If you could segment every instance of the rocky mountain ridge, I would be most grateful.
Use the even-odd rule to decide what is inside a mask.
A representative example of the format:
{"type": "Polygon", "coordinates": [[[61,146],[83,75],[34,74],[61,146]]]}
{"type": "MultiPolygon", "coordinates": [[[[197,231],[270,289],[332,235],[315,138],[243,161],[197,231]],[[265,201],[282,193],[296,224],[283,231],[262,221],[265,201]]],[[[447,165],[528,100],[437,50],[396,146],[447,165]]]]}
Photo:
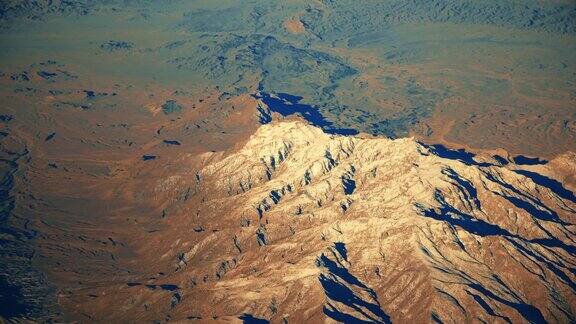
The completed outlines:
{"type": "MultiPolygon", "coordinates": [[[[565,322],[574,320],[575,259],[574,224],[576,206],[573,192],[538,172],[546,172],[546,166],[521,166],[496,160],[462,159],[456,156],[439,156],[437,151],[410,138],[392,140],[368,136],[342,136],[325,134],[319,129],[299,121],[284,121],[262,125],[242,148],[225,156],[220,153],[205,153],[201,170],[162,182],[157,199],[170,202],[175,214],[171,231],[178,239],[167,255],[181,249],[172,279],[191,290],[182,290],[182,306],[175,306],[172,316],[178,317],[179,311],[194,309],[199,317],[247,314],[276,321],[334,321],[397,322],[420,321],[565,322]],[[184,188],[189,198],[182,200],[184,188]]],[[[574,165],[574,154],[562,158],[565,164],[574,165]]]]}

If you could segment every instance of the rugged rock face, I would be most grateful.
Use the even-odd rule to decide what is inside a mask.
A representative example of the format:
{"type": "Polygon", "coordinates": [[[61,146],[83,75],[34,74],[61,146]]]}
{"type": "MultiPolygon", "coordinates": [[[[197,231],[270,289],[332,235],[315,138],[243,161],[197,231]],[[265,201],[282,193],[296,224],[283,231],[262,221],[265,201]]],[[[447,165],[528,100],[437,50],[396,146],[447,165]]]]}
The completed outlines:
{"type": "MultiPolygon", "coordinates": [[[[160,182],[149,196],[163,204],[172,220],[161,241],[174,240],[164,252],[156,240],[142,242],[142,251],[157,250],[156,264],[173,260],[172,270],[162,280],[176,284],[178,292],[172,295],[171,302],[144,298],[148,293],[144,285],[134,284],[122,289],[136,296],[130,307],[140,311],[140,306],[166,308],[171,318],[206,319],[236,318],[296,322],[344,321],[389,322],[453,322],[474,321],[497,322],[574,322],[576,246],[575,238],[576,200],[572,192],[551,178],[553,170],[544,165],[521,166],[501,160],[481,159],[420,144],[410,138],[393,140],[366,136],[332,136],[300,121],[283,121],[261,126],[242,148],[230,153],[207,153],[187,171],[160,182]]],[[[561,162],[565,169],[573,169],[575,156],[565,155],[561,162]]]]}

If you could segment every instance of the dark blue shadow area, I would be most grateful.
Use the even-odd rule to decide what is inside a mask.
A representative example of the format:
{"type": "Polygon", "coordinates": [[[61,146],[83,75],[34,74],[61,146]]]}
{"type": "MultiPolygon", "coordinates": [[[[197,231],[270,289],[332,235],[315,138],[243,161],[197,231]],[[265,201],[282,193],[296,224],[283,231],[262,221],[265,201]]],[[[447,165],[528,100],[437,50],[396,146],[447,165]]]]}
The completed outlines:
{"type": "Polygon", "coordinates": [[[509,163],[510,162],[506,159],[498,155],[494,155],[493,158],[498,162],[503,165],[508,165],[509,163]]]}
{"type": "Polygon", "coordinates": [[[566,199],[572,202],[576,203],[576,197],[573,192],[567,189],[559,182],[555,180],[542,175],[538,173],[524,170],[515,170],[514,172],[518,173],[531,179],[535,183],[541,186],[547,187],[549,189],[561,198],[566,199]]]}
{"type": "Polygon", "coordinates": [[[471,182],[463,178],[458,174],[454,171],[450,169],[442,169],[442,173],[446,175],[451,179],[456,182],[457,185],[467,199],[473,201],[475,207],[479,209],[481,208],[481,204],[477,196],[477,191],[471,182]]]}
{"type": "Polygon", "coordinates": [[[431,315],[431,319],[434,323],[443,324],[443,322],[439,316],[439,315],[434,312],[432,312],[431,315]]]}
{"type": "Polygon", "coordinates": [[[269,112],[263,109],[262,107],[258,106],[257,109],[260,114],[259,115],[259,123],[262,124],[267,124],[271,122],[272,120],[272,118],[269,112]]]}
{"type": "Polygon", "coordinates": [[[159,285],[159,287],[164,290],[170,291],[174,291],[179,289],[180,288],[176,285],[172,284],[163,284],[159,285]]]}
{"type": "Polygon", "coordinates": [[[463,213],[446,203],[440,192],[436,189],[435,196],[436,201],[440,203],[441,207],[439,211],[433,210],[434,209],[423,210],[424,216],[427,217],[446,222],[449,224],[460,227],[468,232],[484,237],[485,236],[492,236],[496,235],[505,236],[514,236],[513,234],[500,227],[475,218],[469,215],[463,213]],[[456,217],[452,217],[453,214],[456,217]]]}
{"type": "Polygon", "coordinates": [[[335,242],[334,244],[335,248],[342,257],[343,259],[347,261],[347,250],[345,244],[341,242],[335,242]]]}
{"type": "Polygon", "coordinates": [[[48,80],[58,75],[56,74],[58,73],[53,73],[45,71],[38,71],[37,74],[39,76],[47,80],[48,80]]]}
{"type": "Polygon", "coordinates": [[[174,140],[163,140],[163,144],[164,143],[168,145],[180,145],[182,144],[178,141],[174,140]]]}
{"type": "Polygon", "coordinates": [[[16,318],[23,315],[27,313],[31,310],[29,306],[25,303],[22,297],[23,293],[19,286],[11,285],[9,284],[8,280],[0,280],[0,313],[1,317],[8,319],[16,318]]]}
{"type": "Polygon", "coordinates": [[[502,298],[492,292],[479,284],[474,283],[467,285],[471,288],[481,293],[487,297],[505,305],[513,308],[521,314],[528,322],[533,323],[547,323],[543,316],[539,309],[529,304],[517,302],[512,302],[502,298]]]}
{"type": "MultiPolygon", "coordinates": [[[[283,93],[279,93],[274,96],[263,92],[258,93],[260,94],[252,95],[256,98],[261,100],[269,107],[270,111],[278,113],[285,117],[292,115],[298,114],[308,122],[313,125],[322,129],[325,133],[341,135],[355,135],[359,133],[356,129],[336,128],[333,126],[333,122],[328,121],[320,112],[318,108],[313,106],[299,103],[302,97],[292,95],[283,93]]],[[[272,119],[266,118],[261,121],[268,122],[272,119]]]]}
{"type": "Polygon", "coordinates": [[[496,225],[491,224],[475,218],[469,215],[462,213],[451,206],[447,205],[443,205],[438,212],[432,209],[427,210],[423,210],[425,217],[429,217],[441,221],[443,221],[451,225],[460,227],[468,232],[484,237],[487,236],[501,236],[520,239],[525,242],[537,244],[551,248],[560,248],[571,254],[576,253],[576,247],[569,245],[554,237],[528,240],[512,233],[496,225]]]}
{"type": "Polygon", "coordinates": [[[485,166],[491,166],[492,164],[484,162],[483,163],[479,163],[474,160],[475,154],[467,152],[463,149],[456,149],[458,150],[450,149],[440,144],[432,145],[427,145],[422,143],[418,143],[428,148],[433,154],[443,158],[460,161],[468,165],[485,166]]]}
{"type": "Polygon", "coordinates": [[[288,102],[296,103],[303,99],[303,97],[295,95],[291,95],[286,93],[278,93],[277,96],[282,99],[288,102]]]}
{"type": "MultiPolygon", "coordinates": [[[[157,288],[159,288],[166,291],[175,291],[179,289],[180,288],[176,285],[172,284],[163,284],[159,285],[151,284],[146,284],[145,286],[150,289],[154,290],[157,288]]],[[[144,284],[137,282],[129,282],[125,284],[130,287],[140,286],[144,284]]]]}
{"type": "Polygon", "coordinates": [[[474,294],[466,290],[466,291],[484,310],[489,315],[498,317],[503,318],[506,322],[511,323],[512,323],[508,317],[501,316],[495,313],[494,311],[486,301],[483,300],[481,296],[474,294]]]}
{"type": "Polygon", "coordinates": [[[30,241],[36,237],[37,232],[25,226],[16,226],[17,222],[13,220],[19,217],[14,212],[16,205],[16,199],[15,175],[19,169],[18,159],[29,159],[28,151],[12,152],[0,145],[0,151],[5,158],[0,158],[0,322],[15,323],[40,319],[54,311],[56,291],[49,287],[43,274],[39,272],[33,264],[35,251],[30,241]]]}
{"type": "Polygon", "coordinates": [[[568,225],[568,223],[562,221],[554,211],[550,209],[537,199],[528,196],[509,184],[497,179],[489,173],[484,173],[487,179],[500,185],[513,192],[524,199],[524,200],[515,197],[507,196],[497,193],[495,193],[499,195],[508,200],[517,207],[523,209],[535,217],[542,220],[555,222],[561,225],[568,225]],[[537,210],[536,206],[541,207],[537,210]]]}
{"type": "Polygon", "coordinates": [[[355,180],[349,178],[343,177],[342,178],[342,184],[344,189],[344,193],[347,195],[352,195],[356,188],[356,184],[355,180]]]}
{"type": "Polygon", "coordinates": [[[49,134],[45,137],[45,140],[46,142],[51,140],[56,136],[56,132],[53,132],[49,134]]]}
{"type": "Polygon", "coordinates": [[[355,277],[349,273],[347,269],[339,266],[336,262],[331,260],[323,254],[322,254],[319,259],[320,264],[329,270],[329,272],[333,274],[347,282],[348,284],[360,287],[364,289],[369,289],[355,277]]]}
{"type": "Polygon", "coordinates": [[[266,324],[271,323],[267,320],[263,319],[252,316],[254,315],[248,314],[244,314],[237,318],[239,318],[245,324],[266,324]]]}
{"type": "MultiPolygon", "coordinates": [[[[318,279],[325,291],[326,296],[332,300],[343,304],[353,309],[367,318],[372,322],[381,323],[390,323],[390,318],[381,308],[377,301],[376,293],[361,282],[355,277],[345,268],[340,266],[335,262],[331,260],[324,255],[321,255],[318,261],[323,266],[329,270],[329,274],[321,274],[318,279]],[[347,285],[358,287],[368,293],[374,301],[373,303],[364,300],[357,296],[347,285]],[[346,284],[339,281],[343,280],[346,284]]],[[[335,320],[347,323],[362,323],[367,322],[357,318],[352,315],[341,312],[334,307],[330,309],[326,306],[323,313],[335,320]]],[[[344,245],[342,242],[340,248],[344,245]]]]}
{"type": "Polygon", "coordinates": [[[3,122],[10,122],[13,118],[13,116],[8,114],[4,114],[0,115],[0,121],[3,122]]]}
{"type": "MultiPolygon", "coordinates": [[[[321,274],[319,279],[323,287],[328,298],[346,305],[368,318],[373,322],[380,323],[390,323],[389,317],[382,310],[378,304],[368,302],[361,299],[349,288],[347,286],[328,276],[321,274]],[[361,307],[367,309],[371,314],[364,311],[361,307]]],[[[348,314],[335,310],[330,310],[325,307],[324,310],[325,314],[336,320],[343,318],[347,318],[353,322],[365,322],[348,314]]]]}
{"type": "Polygon", "coordinates": [[[563,225],[569,225],[569,224],[561,220],[555,212],[551,210],[544,211],[537,208],[532,203],[512,196],[500,195],[512,203],[516,207],[524,210],[534,217],[541,220],[546,221],[554,222],[563,225]]]}
{"type": "Polygon", "coordinates": [[[139,282],[129,282],[125,284],[130,287],[131,287],[143,285],[139,282]]]}
{"type": "Polygon", "coordinates": [[[548,161],[546,160],[541,159],[537,158],[533,158],[520,155],[518,155],[512,158],[515,164],[520,165],[540,165],[548,163],[548,161]]]}
{"type": "Polygon", "coordinates": [[[460,212],[450,206],[442,206],[438,212],[432,209],[424,210],[424,216],[437,220],[446,222],[452,225],[457,226],[469,232],[483,237],[488,236],[493,236],[497,235],[504,236],[513,236],[510,232],[498,226],[482,221],[460,212]],[[450,215],[456,216],[454,218],[450,215]]]}
{"type": "Polygon", "coordinates": [[[343,323],[350,323],[359,324],[370,323],[374,323],[374,321],[365,321],[357,318],[351,315],[341,312],[338,311],[334,308],[331,309],[325,306],[324,306],[323,310],[324,314],[336,321],[343,323]]]}
{"type": "Polygon", "coordinates": [[[535,239],[529,240],[529,242],[539,244],[548,247],[555,247],[563,249],[569,253],[575,255],[576,255],[576,247],[566,244],[563,242],[557,239],[553,238],[545,238],[541,239],[535,239]]]}
{"type": "Polygon", "coordinates": [[[560,248],[571,254],[576,253],[576,247],[567,244],[551,235],[547,232],[550,237],[546,238],[528,240],[516,234],[513,234],[506,230],[496,225],[488,223],[461,212],[445,202],[440,192],[436,190],[435,197],[436,201],[441,205],[439,212],[433,209],[425,209],[418,205],[416,207],[420,208],[425,216],[436,220],[443,221],[453,226],[458,226],[466,231],[483,237],[488,236],[500,236],[508,238],[515,238],[527,243],[531,243],[550,248],[560,248]]]}
{"type": "MultiPolygon", "coordinates": [[[[520,251],[526,255],[530,256],[538,261],[543,263],[546,265],[547,269],[554,273],[554,274],[564,282],[569,285],[573,292],[576,292],[576,283],[571,280],[564,272],[557,268],[555,264],[549,261],[543,257],[527,249],[523,246],[517,242],[509,238],[508,237],[508,241],[516,247],[520,251]]],[[[574,272],[574,269],[568,269],[572,272],[574,272]]]]}

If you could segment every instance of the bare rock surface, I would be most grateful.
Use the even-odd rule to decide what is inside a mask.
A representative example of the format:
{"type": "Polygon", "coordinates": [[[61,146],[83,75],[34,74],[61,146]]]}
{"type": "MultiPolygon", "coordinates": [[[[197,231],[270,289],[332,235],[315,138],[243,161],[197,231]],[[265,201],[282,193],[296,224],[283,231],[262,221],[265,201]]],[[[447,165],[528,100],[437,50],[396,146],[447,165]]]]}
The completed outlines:
{"type": "MultiPolygon", "coordinates": [[[[179,287],[182,295],[170,316],[185,318],[192,310],[200,318],[238,317],[243,314],[279,322],[284,319],[290,322],[353,321],[381,322],[474,321],[499,322],[574,322],[575,288],[574,227],[576,202],[570,190],[541,179],[555,180],[516,164],[501,165],[438,156],[432,149],[409,138],[393,140],[362,135],[354,136],[330,135],[300,121],[282,121],[261,126],[240,149],[225,154],[213,153],[201,162],[192,162],[194,173],[180,175],[180,181],[167,181],[156,199],[160,201],[174,201],[183,188],[195,187],[188,200],[172,203],[176,217],[162,237],[175,240],[169,251],[159,251],[162,260],[174,259],[174,272],[167,277],[179,287]],[[180,259],[174,254],[182,249],[180,259]]],[[[563,158],[564,168],[574,167],[573,160],[563,158]]],[[[142,243],[142,249],[152,249],[155,241],[142,243]]]]}

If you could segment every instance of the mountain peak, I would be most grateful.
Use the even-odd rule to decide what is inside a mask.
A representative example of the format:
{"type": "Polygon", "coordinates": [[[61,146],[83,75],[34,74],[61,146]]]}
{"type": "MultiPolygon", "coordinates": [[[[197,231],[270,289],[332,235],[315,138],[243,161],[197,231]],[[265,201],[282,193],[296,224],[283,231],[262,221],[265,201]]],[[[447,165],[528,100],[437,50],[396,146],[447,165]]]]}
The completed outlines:
{"type": "Polygon", "coordinates": [[[484,320],[540,321],[557,315],[571,321],[569,305],[574,305],[573,257],[576,247],[572,241],[575,205],[573,198],[535,179],[535,172],[527,173],[519,166],[493,164],[443,155],[411,138],[393,140],[385,138],[331,135],[300,121],[284,121],[262,125],[241,149],[205,165],[199,173],[200,181],[194,198],[184,205],[197,212],[194,222],[219,229],[188,237],[194,253],[182,272],[189,276],[206,278],[206,293],[221,298],[214,305],[239,314],[246,313],[265,318],[280,319],[288,314],[291,320],[319,320],[327,316],[337,321],[356,320],[382,322],[398,319],[420,321],[432,319],[470,320],[472,315],[484,320]]]}

